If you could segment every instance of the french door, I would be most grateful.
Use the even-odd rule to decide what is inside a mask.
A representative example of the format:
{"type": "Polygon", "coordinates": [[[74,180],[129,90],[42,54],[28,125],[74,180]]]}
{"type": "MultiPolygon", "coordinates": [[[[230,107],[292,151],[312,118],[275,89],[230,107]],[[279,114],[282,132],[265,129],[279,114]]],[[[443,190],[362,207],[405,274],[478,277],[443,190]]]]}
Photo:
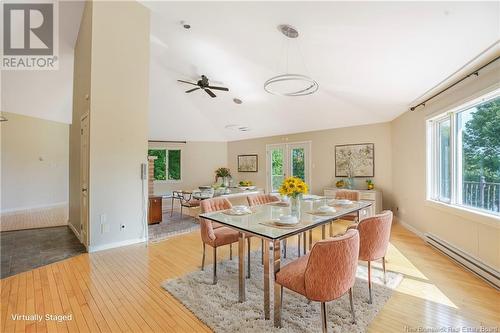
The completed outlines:
{"type": "Polygon", "coordinates": [[[280,185],[286,177],[293,176],[303,179],[308,184],[310,184],[310,168],[311,160],[310,158],[311,142],[302,142],[298,143],[278,144],[267,145],[266,149],[267,161],[266,165],[267,179],[267,192],[269,193],[278,192],[280,185]]]}

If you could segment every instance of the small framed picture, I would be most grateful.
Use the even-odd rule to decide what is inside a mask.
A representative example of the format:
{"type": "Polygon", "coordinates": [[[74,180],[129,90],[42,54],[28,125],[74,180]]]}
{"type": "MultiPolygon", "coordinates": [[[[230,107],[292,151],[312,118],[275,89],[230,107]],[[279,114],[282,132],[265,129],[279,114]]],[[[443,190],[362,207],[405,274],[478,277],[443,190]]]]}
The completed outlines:
{"type": "Polygon", "coordinates": [[[258,155],[256,154],[253,154],[249,155],[238,155],[238,172],[258,172],[258,155]]]}

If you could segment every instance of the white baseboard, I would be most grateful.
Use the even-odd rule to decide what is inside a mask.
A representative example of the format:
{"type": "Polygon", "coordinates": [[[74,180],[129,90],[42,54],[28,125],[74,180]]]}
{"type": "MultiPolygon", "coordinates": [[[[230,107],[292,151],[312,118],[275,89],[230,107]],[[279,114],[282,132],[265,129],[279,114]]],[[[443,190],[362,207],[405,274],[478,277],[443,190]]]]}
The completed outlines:
{"type": "Polygon", "coordinates": [[[465,268],[484,280],[498,290],[499,290],[500,281],[499,277],[500,273],[488,265],[487,265],[478,258],[462,250],[443,240],[442,240],[431,234],[425,234],[411,225],[397,218],[397,222],[401,224],[406,229],[415,234],[435,249],[442,253],[461,266],[465,268]],[[429,236],[436,238],[439,241],[434,241],[430,240],[429,236]],[[443,245],[439,245],[440,241],[443,245]]]}
{"type": "Polygon", "coordinates": [[[0,214],[15,214],[21,212],[37,210],[42,210],[49,209],[57,207],[61,207],[68,206],[68,202],[64,202],[59,202],[50,204],[38,205],[31,206],[19,207],[7,209],[3,209],[0,214]]]}
{"type": "Polygon", "coordinates": [[[89,246],[88,251],[89,253],[101,251],[116,248],[134,244],[146,242],[148,240],[147,239],[143,237],[143,238],[132,239],[123,241],[116,242],[100,245],[89,246]]]}
{"type": "Polygon", "coordinates": [[[500,272],[492,267],[486,264],[480,259],[465,252],[442,239],[430,233],[426,233],[427,243],[429,244],[462,266],[480,277],[498,290],[500,290],[500,272]]]}
{"type": "Polygon", "coordinates": [[[424,233],[417,229],[411,225],[398,218],[397,217],[397,222],[403,226],[406,229],[417,235],[419,237],[424,240],[426,240],[424,233]]]}
{"type": "Polygon", "coordinates": [[[78,232],[74,226],[68,221],[68,225],[75,235],[79,240],[81,242],[82,242],[80,232],[78,232]]]}

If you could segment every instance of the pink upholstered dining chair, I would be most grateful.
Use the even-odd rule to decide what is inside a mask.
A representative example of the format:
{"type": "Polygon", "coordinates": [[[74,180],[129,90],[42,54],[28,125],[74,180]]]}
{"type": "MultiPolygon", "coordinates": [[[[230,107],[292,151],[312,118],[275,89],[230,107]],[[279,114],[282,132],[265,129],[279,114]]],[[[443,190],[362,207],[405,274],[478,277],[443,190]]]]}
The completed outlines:
{"type": "MultiPolygon", "coordinates": [[[[203,253],[201,269],[204,270],[205,257],[206,253],[206,243],[213,248],[213,284],[217,284],[217,273],[216,269],[217,265],[217,247],[226,245],[230,245],[230,259],[232,259],[232,244],[239,241],[239,232],[212,221],[200,217],[200,228],[203,245],[203,253]]],[[[215,198],[203,200],[200,202],[201,213],[213,212],[232,208],[232,205],[227,198],[215,198]]],[[[250,277],[250,238],[247,238],[248,250],[248,264],[247,277],[250,277]]]]}
{"type": "Polygon", "coordinates": [[[247,196],[247,201],[250,207],[251,206],[256,206],[265,204],[269,203],[278,202],[280,201],[280,198],[274,195],[268,194],[253,194],[255,195],[251,195],[247,196]]]}
{"type": "MultiPolygon", "coordinates": [[[[250,207],[255,206],[262,205],[270,203],[277,202],[281,201],[281,200],[278,196],[270,194],[255,194],[253,195],[248,195],[247,197],[247,201],[250,207]]],[[[300,248],[301,236],[299,233],[298,238],[298,255],[300,256],[301,253],[300,248]]],[[[264,263],[264,259],[263,255],[264,249],[264,241],[262,238],[261,242],[262,252],[262,264],[264,263]]],[[[285,259],[286,257],[286,240],[284,240],[283,244],[284,254],[285,259]]]]}
{"type": "Polygon", "coordinates": [[[392,211],[384,211],[379,214],[365,219],[361,221],[356,225],[353,225],[348,228],[348,231],[352,229],[358,229],[360,236],[359,260],[366,261],[368,262],[368,277],[369,299],[369,303],[372,304],[371,277],[371,261],[375,260],[382,259],[382,263],[384,278],[384,283],[386,283],[386,276],[385,257],[388,247],[393,217],[392,211]]]}
{"type": "Polygon", "coordinates": [[[287,288],[300,294],[312,301],[321,302],[321,310],[322,332],[327,332],[327,318],[326,303],[342,296],[349,291],[350,306],[354,324],[355,322],[355,317],[352,288],[355,283],[359,249],[359,233],[355,230],[349,230],[344,235],[317,242],[308,254],[284,266],[276,275],[276,283],[280,285],[280,290],[281,298],[283,298],[283,287],[287,288]]]}
{"type": "MultiPolygon", "coordinates": [[[[335,199],[342,200],[342,199],[346,200],[359,201],[360,199],[360,193],[359,191],[351,190],[338,190],[335,195],[335,199]]],[[[341,219],[346,220],[348,220],[356,222],[358,221],[358,217],[357,213],[353,213],[342,216],[341,219]]]]}

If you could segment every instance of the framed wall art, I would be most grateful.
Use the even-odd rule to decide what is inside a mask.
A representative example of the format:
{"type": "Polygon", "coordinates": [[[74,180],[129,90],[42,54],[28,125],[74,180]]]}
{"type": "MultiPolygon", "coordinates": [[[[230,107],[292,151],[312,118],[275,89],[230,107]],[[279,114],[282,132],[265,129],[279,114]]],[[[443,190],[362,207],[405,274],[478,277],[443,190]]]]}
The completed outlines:
{"type": "Polygon", "coordinates": [[[258,172],[258,155],[256,154],[253,154],[249,155],[238,155],[238,172],[258,172]]]}
{"type": "Polygon", "coordinates": [[[359,177],[374,177],[374,143],[366,143],[362,144],[335,145],[335,177],[346,177],[350,178],[359,177]]]}

